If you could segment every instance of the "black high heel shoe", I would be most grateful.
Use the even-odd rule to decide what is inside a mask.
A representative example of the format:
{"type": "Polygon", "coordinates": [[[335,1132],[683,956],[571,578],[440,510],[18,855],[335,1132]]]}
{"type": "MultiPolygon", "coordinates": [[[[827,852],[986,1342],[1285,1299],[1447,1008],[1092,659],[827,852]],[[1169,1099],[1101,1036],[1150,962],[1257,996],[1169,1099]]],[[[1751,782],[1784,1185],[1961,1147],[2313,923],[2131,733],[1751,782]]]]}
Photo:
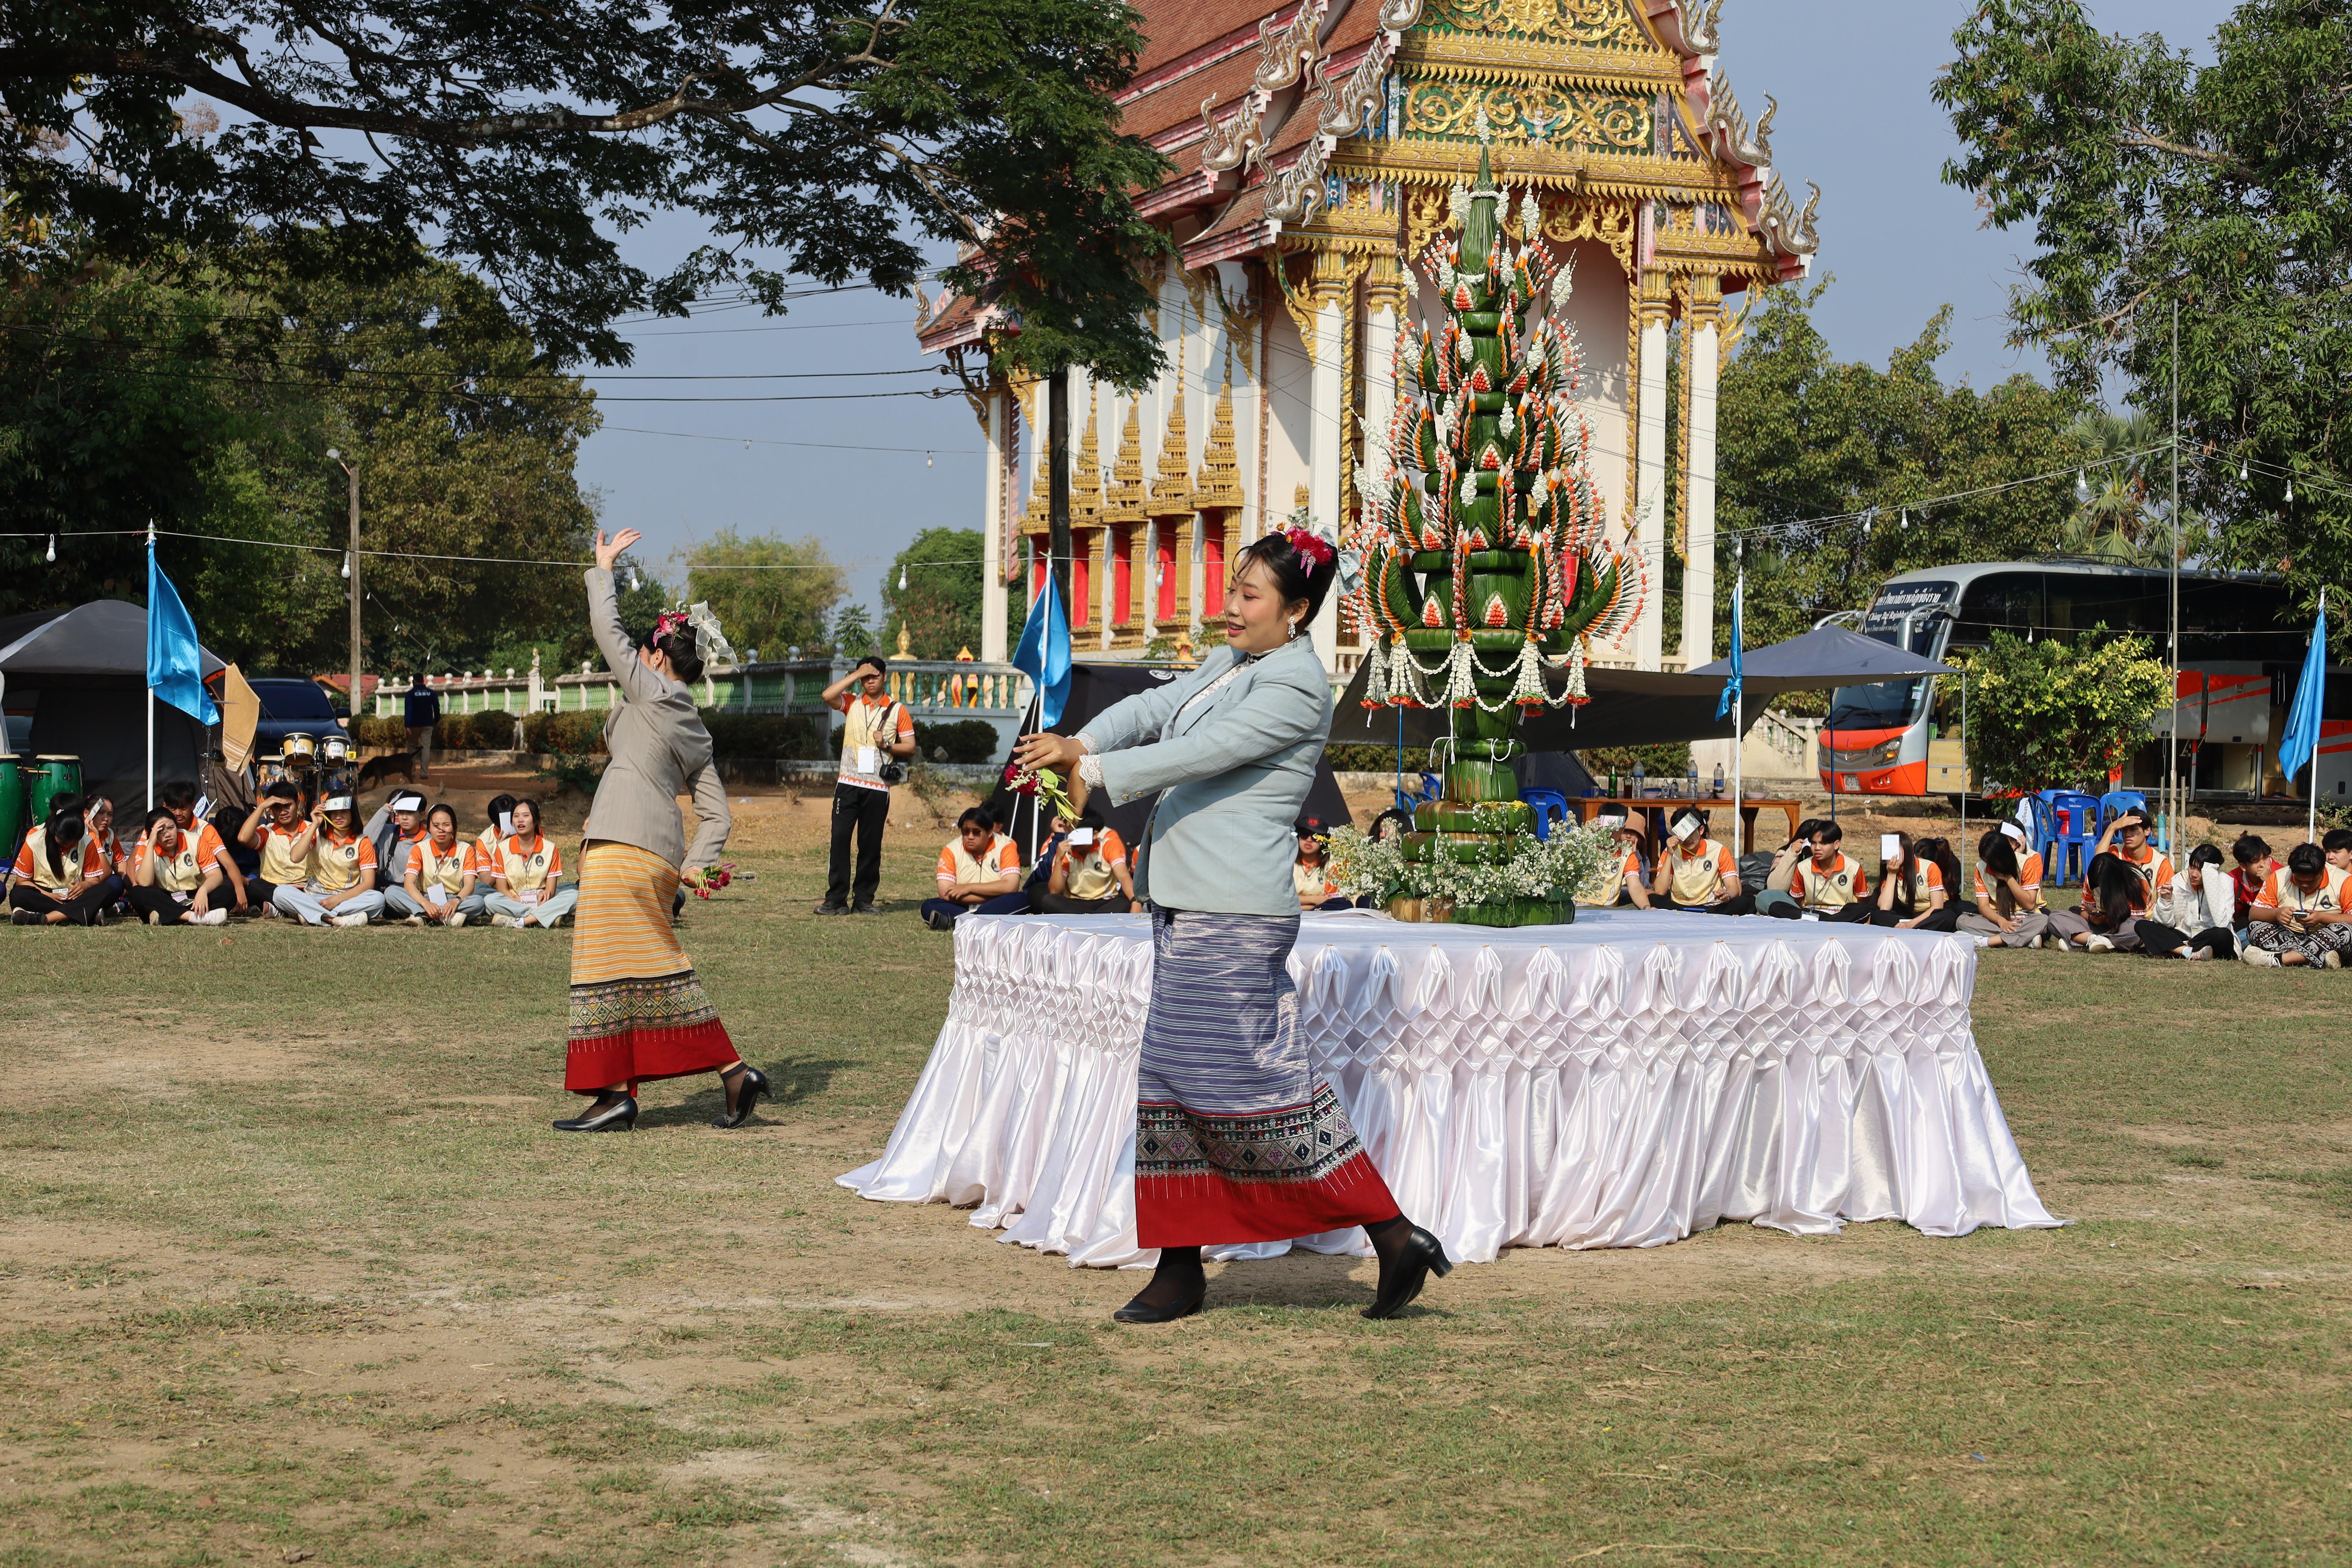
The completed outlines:
{"type": "Polygon", "coordinates": [[[1202,1312],[1205,1300],[1205,1279],[1199,1289],[1189,1297],[1164,1306],[1157,1306],[1143,1302],[1139,1296],[1113,1313],[1114,1322],[1134,1324],[1158,1324],[1172,1321],[1202,1312]]]}
{"type": "Polygon", "coordinates": [[[1442,1278],[1451,1273],[1453,1267],[1438,1239],[1420,1226],[1413,1226],[1392,1268],[1384,1261],[1375,1301],[1360,1314],[1369,1320],[1392,1318],[1420,1295],[1431,1272],[1442,1278]]]}
{"type": "MultiPolygon", "coordinates": [[[[727,1110],[711,1124],[716,1128],[728,1129],[738,1127],[750,1118],[761,1095],[772,1095],[770,1081],[764,1073],[746,1063],[731,1083],[732,1109],[727,1110]]],[[[722,1083],[729,1082],[723,1073],[722,1083]]]]}
{"type": "Polygon", "coordinates": [[[551,1124],[555,1131],[565,1132],[601,1132],[615,1131],[633,1131],[638,1111],[637,1100],[632,1096],[625,1095],[608,1105],[592,1110],[581,1117],[556,1121],[551,1124]]]}

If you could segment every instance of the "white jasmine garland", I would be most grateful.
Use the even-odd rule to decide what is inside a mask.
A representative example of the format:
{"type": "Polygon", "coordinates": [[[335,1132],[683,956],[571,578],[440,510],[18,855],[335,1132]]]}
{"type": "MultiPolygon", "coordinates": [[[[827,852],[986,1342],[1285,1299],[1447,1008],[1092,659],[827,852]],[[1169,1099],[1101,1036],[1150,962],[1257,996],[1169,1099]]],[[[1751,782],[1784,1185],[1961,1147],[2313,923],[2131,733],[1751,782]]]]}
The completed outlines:
{"type": "MultiPolygon", "coordinates": [[[[1561,826],[1545,841],[1528,832],[1512,836],[1509,858],[1497,863],[1464,863],[1442,857],[1427,861],[1408,860],[1401,836],[1374,842],[1352,826],[1332,833],[1328,848],[1328,875],[1344,892],[1381,901],[1399,897],[1447,897],[1460,904],[1494,904],[1517,900],[1565,900],[1591,884],[1611,863],[1615,846],[1615,831],[1594,823],[1571,829],[1561,826]]],[[[1489,815],[1497,830],[1505,815],[1499,807],[1489,815]]]]}

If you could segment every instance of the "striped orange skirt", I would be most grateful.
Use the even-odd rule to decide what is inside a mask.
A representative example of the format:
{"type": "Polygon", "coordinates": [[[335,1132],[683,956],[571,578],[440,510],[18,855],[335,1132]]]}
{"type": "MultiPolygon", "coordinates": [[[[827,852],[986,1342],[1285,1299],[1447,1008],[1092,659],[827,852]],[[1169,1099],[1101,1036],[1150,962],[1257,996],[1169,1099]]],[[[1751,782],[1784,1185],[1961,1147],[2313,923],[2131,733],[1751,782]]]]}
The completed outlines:
{"type": "Polygon", "coordinates": [[[660,857],[634,846],[597,841],[584,848],[572,954],[566,1089],[583,1093],[656,1079],[724,1068],[739,1056],[676,935],[670,909],[680,880],[680,871],[660,857]]]}

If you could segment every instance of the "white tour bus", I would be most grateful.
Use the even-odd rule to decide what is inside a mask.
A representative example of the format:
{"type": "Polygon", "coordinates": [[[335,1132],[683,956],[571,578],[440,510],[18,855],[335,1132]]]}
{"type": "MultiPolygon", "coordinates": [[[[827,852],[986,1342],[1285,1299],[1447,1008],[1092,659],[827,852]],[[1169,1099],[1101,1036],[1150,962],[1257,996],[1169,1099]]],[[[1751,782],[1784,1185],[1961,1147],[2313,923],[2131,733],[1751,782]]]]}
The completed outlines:
{"type": "MultiPolygon", "coordinates": [[[[2275,749],[2305,654],[2311,626],[2293,610],[2278,580],[2261,574],[2181,573],[2179,579],[2181,642],[2178,697],[2183,770],[2200,795],[2225,798],[2302,795],[2308,770],[2291,782],[2279,775],[2275,749]]],[[[2067,560],[1959,564],[1890,578],[1861,621],[1864,635],[1932,658],[1986,644],[1997,629],[2022,637],[2074,633],[2100,625],[2148,637],[2163,658],[2169,626],[2169,577],[2162,571],[2067,560]]],[[[1946,677],[1838,689],[1820,737],[1823,787],[1838,794],[1920,795],[1962,789],[1958,682],[1946,677]]],[[[2352,673],[2337,667],[2328,673],[2317,769],[2323,800],[2352,802],[2352,673]]],[[[2147,789],[2161,782],[2174,715],[2166,710],[2150,725],[2151,741],[2123,769],[2122,787],[2147,789]]]]}

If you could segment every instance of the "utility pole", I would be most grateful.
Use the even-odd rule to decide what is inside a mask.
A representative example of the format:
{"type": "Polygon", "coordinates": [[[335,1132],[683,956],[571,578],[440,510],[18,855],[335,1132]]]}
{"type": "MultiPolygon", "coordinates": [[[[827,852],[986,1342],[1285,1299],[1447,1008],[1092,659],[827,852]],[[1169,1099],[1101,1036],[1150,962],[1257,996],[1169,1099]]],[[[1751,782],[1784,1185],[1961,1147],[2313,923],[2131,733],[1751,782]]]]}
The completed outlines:
{"type": "Polygon", "coordinates": [[[1067,368],[1054,369],[1048,379],[1048,466],[1050,581],[1064,608],[1066,626],[1075,626],[1071,616],[1071,581],[1074,547],[1071,528],[1069,482],[1069,398],[1067,368]]]}
{"type": "Polygon", "coordinates": [[[338,449],[329,448],[326,455],[347,473],[349,495],[349,542],[345,574],[349,583],[349,717],[345,726],[355,742],[358,721],[362,715],[362,586],[359,481],[354,467],[342,461],[338,449]]]}
{"type": "Polygon", "coordinates": [[[2180,672],[2179,580],[2182,543],[2179,489],[2180,427],[2179,419],[2179,307],[2177,297],[2172,305],[2171,339],[2171,505],[2172,542],[2169,570],[2169,625],[2172,708],[2167,793],[2168,802],[2168,850],[2178,858],[2181,853],[2181,796],[2179,776],[2180,672]]]}

